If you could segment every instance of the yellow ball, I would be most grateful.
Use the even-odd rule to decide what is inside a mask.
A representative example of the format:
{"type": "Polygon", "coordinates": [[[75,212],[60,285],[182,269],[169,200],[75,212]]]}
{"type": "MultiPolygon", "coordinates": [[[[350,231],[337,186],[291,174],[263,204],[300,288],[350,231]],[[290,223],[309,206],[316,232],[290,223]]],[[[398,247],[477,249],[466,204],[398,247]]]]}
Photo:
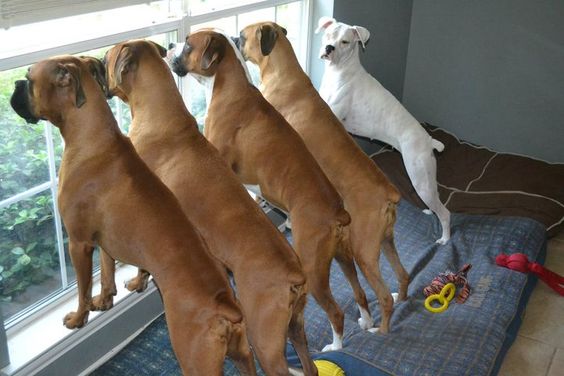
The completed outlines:
{"type": "Polygon", "coordinates": [[[338,366],[336,364],[326,360],[314,360],[314,364],[317,366],[319,376],[345,376],[345,372],[338,366]]]}

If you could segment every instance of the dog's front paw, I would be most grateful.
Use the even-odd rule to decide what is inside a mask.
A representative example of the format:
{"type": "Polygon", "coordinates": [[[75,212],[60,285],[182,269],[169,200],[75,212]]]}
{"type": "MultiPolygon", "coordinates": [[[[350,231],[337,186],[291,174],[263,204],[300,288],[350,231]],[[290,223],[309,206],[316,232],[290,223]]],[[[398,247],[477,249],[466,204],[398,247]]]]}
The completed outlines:
{"type": "Polygon", "coordinates": [[[75,312],[71,312],[66,315],[63,320],[63,324],[69,329],[81,328],[82,327],[88,322],[88,315],[89,311],[82,313],[75,312]]]}
{"type": "Polygon", "coordinates": [[[128,281],[125,282],[125,286],[128,290],[132,292],[136,291],[136,292],[140,293],[146,290],[148,285],[148,278],[141,277],[137,276],[128,281]]]}
{"type": "Polygon", "coordinates": [[[336,351],[342,349],[342,344],[335,343],[331,343],[331,344],[325,346],[322,350],[322,352],[332,351],[336,351]]]}
{"type": "Polygon", "coordinates": [[[378,327],[372,327],[366,330],[369,332],[372,333],[378,333],[380,332],[380,328],[378,327]]]}
{"type": "Polygon", "coordinates": [[[109,309],[113,307],[113,296],[111,295],[104,296],[101,294],[93,297],[91,304],[91,311],[104,311],[109,309]]]}

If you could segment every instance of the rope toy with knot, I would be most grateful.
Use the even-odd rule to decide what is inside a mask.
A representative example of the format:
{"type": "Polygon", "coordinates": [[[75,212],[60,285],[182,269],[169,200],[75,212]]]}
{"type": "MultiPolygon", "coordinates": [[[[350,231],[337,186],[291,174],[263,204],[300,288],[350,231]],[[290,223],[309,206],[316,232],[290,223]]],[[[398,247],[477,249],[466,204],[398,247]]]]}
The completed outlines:
{"type": "Polygon", "coordinates": [[[509,255],[501,254],[496,257],[496,264],[500,266],[524,273],[530,272],[536,275],[550,287],[563,297],[564,295],[564,277],[557,274],[544,267],[540,264],[535,262],[530,262],[525,254],[519,253],[509,255]]]}
{"type": "Polygon", "coordinates": [[[473,265],[469,264],[466,264],[456,273],[448,271],[440,274],[432,280],[431,284],[423,289],[424,296],[428,297],[434,294],[440,294],[440,293],[446,284],[451,283],[458,287],[463,286],[456,298],[456,303],[464,303],[470,294],[471,288],[467,280],[467,274],[473,265]]]}

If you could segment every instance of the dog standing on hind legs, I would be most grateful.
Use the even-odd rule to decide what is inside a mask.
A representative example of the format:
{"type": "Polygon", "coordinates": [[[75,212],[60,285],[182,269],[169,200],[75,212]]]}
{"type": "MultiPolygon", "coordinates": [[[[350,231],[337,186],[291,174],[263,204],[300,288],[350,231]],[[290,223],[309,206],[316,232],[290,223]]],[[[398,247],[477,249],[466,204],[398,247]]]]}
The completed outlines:
{"type": "Polygon", "coordinates": [[[372,322],[365,293],[359,283],[349,243],[349,231],[350,215],[344,209],[342,200],[298,135],[284,119],[263,97],[250,81],[245,62],[231,39],[222,32],[211,29],[202,29],[188,35],[182,48],[178,48],[171,63],[173,71],[180,76],[195,75],[199,81],[213,81],[213,85],[203,82],[212,93],[205,96],[212,99],[208,106],[204,135],[217,149],[244,184],[258,187],[258,194],[286,212],[292,220],[293,247],[299,257],[308,281],[308,291],[328,316],[333,330],[333,342],[324,347],[322,351],[341,350],[344,327],[344,314],[332,295],[329,282],[331,262],[335,259],[339,264],[351,286],[357,303],[366,314],[366,322],[372,322]]]}
{"type": "Polygon", "coordinates": [[[65,147],[59,173],[58,204],[62,218],[69,235],[69,252],[77,277],[79,309],[64,316],[64,324],[68,329],[79,328],[86,324],[91,307],[92,269],[92,255],[95,245],[101,245],[106,252],[102,252],[102,275],[106,275],[106,261],[113,263],[114,258],[124,262],[137,265],[151,272],[160,287],[172,346],[184,375],[222,375],[225,354],[232,356],[241,372],[255,376],[254,362],[247,339],[243,316],[230,288],[225,272],[208,252],[202,239],[183,213],[175,197],[138,156],[129,140],[120,131],[99,85],[91,75],[87,61],[71,56],[60,56],[35,63],[29,70],[25,80],[17,81],[11,104],[15,111],[28,122],[35,123],[41,119],[48,120],[59,128],[65,141],[65,147]]]}
{"type": "MultiPolygon", "coordinates": [[[[289,337],[296,350],[306,375],[318,375],[309,353],[304,328],[303,315],[306,302],[306,281],[299,259],[286,240],[252,199],[217,151],[199,131],[195,119],[186,108],[171,72],[163,58],[167,52],[163,47],[149,41],[133,40],[121,43],[107,51],[105,58],[108,91],[128,103],[133,114],[129,135],[139,155],[176,196],[184,212],[201,234],[213,255],[232,273],[237,289],[237,295],[246,321],[248,338],[263,370],[269,375],[288,375],[288,364],[285,357],[286,341],[289,337]]],[[[143,282],[148,275],[142,271],[136,282],[143,282]]]]}
{"type": "Polygon", "coordinates": [[[320,58],[325,60],[325,69],[319,93],[349,132],[361,136],[379,140],[389,144],[400,152],[408,175],[416,192],[429,209],[437,215],[442,228],[442,234],[437,243],[444,244],[450,239],[450,213],[440,200],[437,188],[435,150],[441,152],[444,148],[443,144],[429,136],[419,123],[402,105],[398,100],[364,69],[359,60],[359,50],[365,48],[370,35],[368,30],[360,26],[352,26],[338,22],[332,18],[322,17],[319,21],[317,32],[323,31],[322,43],[320,58]]]}
{"type": "MultiPolygon", "coordinates": [[[[351,214],[350,234],[352,253],[355,261],[377,295],[381,311],[381,321],[379,329],[381,333],[388,333],[394,300],[381,275],[380,268],[380,253],[382,248],[397,277],[399,288],[399,300],[406,300],[409,276],[401,264],[394,242],[394,229],[396,206],[400,198],[400,194],[373,162],[359,148],[317,92],[300,66],[290,43],[281,27],[273,22],[262,22],[247,26],[242,30],[238,41],[240,50],[245,58],[258,65],[261,76],[261,91],[265,97],[274,107],[301,136],[307,147],[342,198],[346,209],[351,214]]],[[[359,323],[363,329],[367,327],[365,318],[366,314],[360,309],[359,323]]]]}

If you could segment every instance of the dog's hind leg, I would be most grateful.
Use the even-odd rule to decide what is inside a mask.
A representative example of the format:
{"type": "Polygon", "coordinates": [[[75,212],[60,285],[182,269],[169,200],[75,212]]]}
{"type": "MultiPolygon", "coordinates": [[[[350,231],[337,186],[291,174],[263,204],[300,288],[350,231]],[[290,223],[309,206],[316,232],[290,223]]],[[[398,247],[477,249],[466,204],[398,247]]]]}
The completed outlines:
{"type": "Polygon", "coordinates": [[[247,325],[247,335],[261,367],[267,375],[280,376],[288,376],[288,365],[285,356],[285,346],[288,333],[288,327],[291,316],[292,302],[289,298],[290,292],[285,293],[279,290],[279,286],[268,289],[263,288],[260,292],[252,292],[243,287],[244,283],[238,282],[238,294],[247,325]]]}
{"type": "Polygon", "coordinates": [[[102,311],[107,310],[113,307],[113,298],[117,293],[115,281],[115,260],[106,252],[100,247],[99,250],[101,273],[101,290],[100,294],[92,297],[91,311],[102,311]]]}
{"type": "Polygon", "coordinates": [[[337,252],[335,258],[351,286],[353,290],[355,300],[359,309],[361,317],[358,320],[359,325],[362,329],[366,330],[374,326],[374,322],[369,309],[366,295],[359,282],[358,277],[350,244],[350,240],[348,236],[345,236],[341,241],[337,252]]]}
{"type": "MultiPolygon", "coordinates": [[[[381,244],[384,237],[384,230],[383,218],[377,217],[373,215],[357,216],[355,220],[353,214],[353,221],[351,224],[352,247],[356,263],[376,294],[380,308],[381,320],[379,331],[384,334],[389,333],[390,320],[393,309],[393,299],[389,289],[382,278],[380,270],[380,262],[381,244]]],[[[384,213],[376,215],[380,216],[384,213]]]]}
{"type": "Polygon", "coordinates": [[[332,351],[342,349],[342,340],[344,328],[344,315],[331,293],[329,279],[331,263],[337,249],[337,229],[335,225],[317,226],[312,226],[312,220],[308,220],[302,216],[291,216],[294,226],[293,234],[294,244],[294,248],[298,254],[305,274],[307,278],[307,285],[308,291],[327,315],[332,327],[333,335],[332,343],[324,347],[322,351],[332,351]]]}
{"type": "Polygon", "coordinates": [[[308,348],[304,325],[304,311],[307,298],[307,294],[302,294],[297,299],[294,305],[294,309],[292,315],[289,326],[289,338],[299,358],[306,376],[314,376],[318,375],[318,371],[310,356],[308,348]]]}
{"type": "Polygon", "coordinates": [[[186,318],[179,315],[170,314],[172,309],[166,307],[166,299],[165,302],[165,315],[171,342],[173,349],[182,371],[183,375],[198,376],[218,376],[223,375],[224,360],[227,352],[227,333],[221,333],[217,325],[211,322],[202,322],[198,325],[192,325],[188,323],[186,318]]]}
{"type": "Polygon", "coordinates": [[[228,345],[227,355],[231,358],[242,376],[256,376],[256,369],[253,354],[250,349],[249,343],[247,338],[246,331],[244,324],[240,323],[235,325],[234,323],[231,334],[231,338],[228,345]]]}
{"type": "Polygon", "coordinates": [[[63,320],[64,325],[70,329],[79,328],[83,326],[87,323],[91,304],[92,280],[92,258],[94,248],[90,244],[83,242],[76,242],[71,238],[69,242],[69,252],[74,269],[76,273],[78,292],[78,296],[79,304],[76,312],[71,312],[66,315],[63,320]]]}
{"type": "Polygon", "coordinates": [[[137,276],[131,279],[125,283],[125,287],[131,292],[135,291],[139,293],[143,292],[147,288],[148,284],[148,280],[150,276],[149,272],[143,269],[139,268],[137,276]]]}
{"type": "Polygon", "coordinates": [[[401,263],[399,256],[396,249],[393,234],[385,238],[382,243],[384,254],[389,262],[396,275],[398,281],[399,289],[399,300],[403,301],[407,299],[407,290],[409,283],[409,276],[405,269],[401,263]]]}
{"type": "Polygon", "coordinates": [[[440,200],[437,186],[436,173],[436,159],[429,148],[423,151],[418,150],[407,147],[402,152],[402,156],[407,173],[415,190],[421,199],[430,210],[436,214],[441,224],[442,231],[442,235],[436,242],[440,244],[446,244],[450,238],[450,213],[440,200]]]}

